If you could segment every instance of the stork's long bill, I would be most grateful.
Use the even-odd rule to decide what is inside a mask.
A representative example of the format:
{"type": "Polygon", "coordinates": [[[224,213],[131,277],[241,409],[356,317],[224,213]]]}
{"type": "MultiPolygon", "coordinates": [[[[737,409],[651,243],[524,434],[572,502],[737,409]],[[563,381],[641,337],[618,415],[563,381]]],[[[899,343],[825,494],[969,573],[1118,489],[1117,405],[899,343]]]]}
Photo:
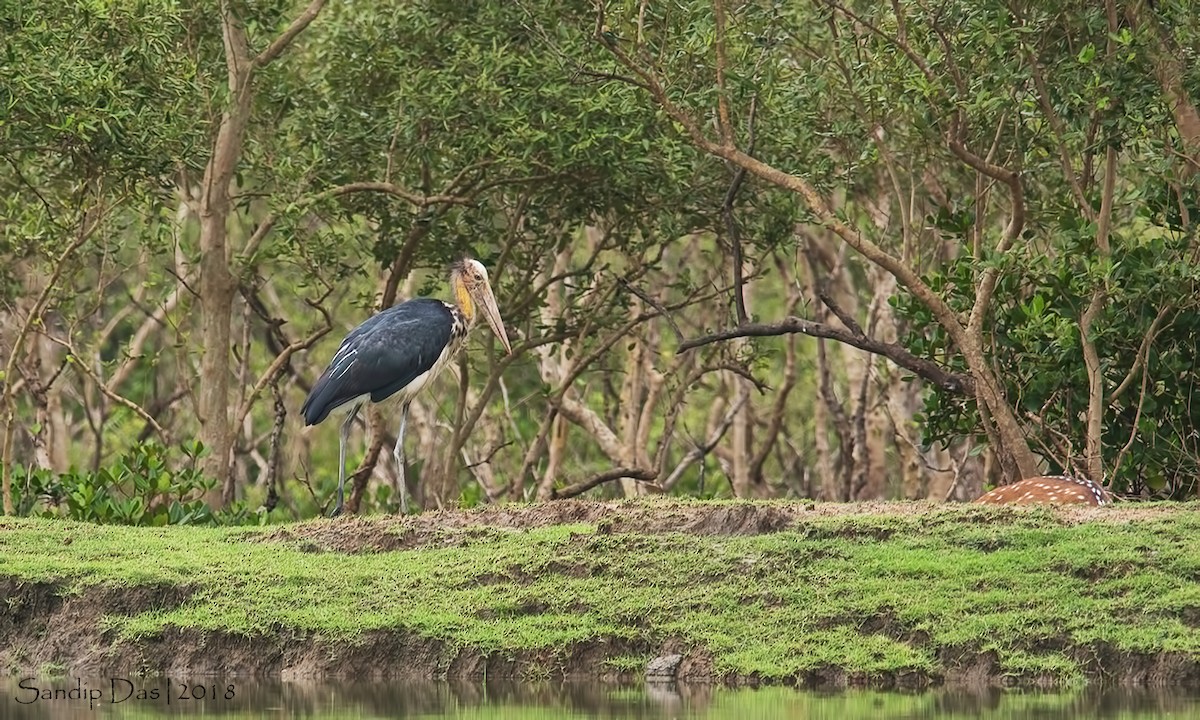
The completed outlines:
{"type": "Polygon", "coordinates": [[[484,265],[475,260],[468,259],[454,265],[451,274],[451,284],[457,306],[469,322],[473,322],[479,310],[509,355],[513,353],[484,265]]]}

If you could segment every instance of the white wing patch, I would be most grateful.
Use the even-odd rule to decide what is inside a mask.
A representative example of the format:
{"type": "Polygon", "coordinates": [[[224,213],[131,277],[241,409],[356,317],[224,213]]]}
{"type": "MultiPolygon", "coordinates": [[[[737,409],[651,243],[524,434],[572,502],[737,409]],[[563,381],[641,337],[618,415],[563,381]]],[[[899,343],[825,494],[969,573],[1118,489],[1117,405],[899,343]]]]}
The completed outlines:
{"type": "Polygon", "coordinates": [[[342,352],[349,347],[344,345],[335,356],[330,369],[330,375],[331,379],[339,378],[351,369],[355,362],[355,357],[358,353],[358,349],[352,349],[345,353],[342,352]]]}
{"type": "Polygon", "coordinates": [[[351,343],[345,341],[338,349],[331,360],[331,365],[336,364],[339,360],[351,347],[351,343]]]}

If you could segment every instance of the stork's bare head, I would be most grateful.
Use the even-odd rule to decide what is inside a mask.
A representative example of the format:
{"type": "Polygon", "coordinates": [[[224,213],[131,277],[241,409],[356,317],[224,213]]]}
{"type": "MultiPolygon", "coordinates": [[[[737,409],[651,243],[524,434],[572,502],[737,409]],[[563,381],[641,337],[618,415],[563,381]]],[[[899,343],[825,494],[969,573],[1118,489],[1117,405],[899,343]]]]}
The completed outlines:
{"type": "Polygon", "coordinates": [[[466,258],[452,265],[451,282],[459,308],[469,319],[474,319],[476,308],[480,311],[484,318],[508,353],[513,354],[490,282],[486,268],[477,260],[466,258]]]}

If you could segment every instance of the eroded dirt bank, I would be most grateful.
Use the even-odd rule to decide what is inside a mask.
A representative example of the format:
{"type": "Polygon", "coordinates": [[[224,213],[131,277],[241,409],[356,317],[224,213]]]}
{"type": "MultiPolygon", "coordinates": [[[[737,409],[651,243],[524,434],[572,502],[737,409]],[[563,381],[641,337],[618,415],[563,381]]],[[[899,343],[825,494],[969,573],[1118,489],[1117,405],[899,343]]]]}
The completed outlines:
{"type": "MultiPolygon", "coordinates": [[[[189,607],[222,590],[201,582],[132,584],[128,581],[77,583],[73,576],[48,581],[13,575],[0,566],[0,663],[11,672],[39,672],[50,668],[78,675],[147,672],[192,676],[276,675],[285,677],[420,678],[532,678],[593,677],[631,679],[643,676],[647,664],[662,656],[679,655],[665,675],[694,682],[788,682],[811,686],[919,687],[944,684],[966,685],[1055,684],[1066,676],[1037,667],[1016,672],[982,642],[941,645],[926,631],[887,612],[830,619],[831,626],[856,628],[866,638],[882,638],[926,653],[934,662],[925,666],[866,669],[825,665],[787,674],[728,671],[705,645],[629,618],[630,630],[537,648],[481,648],[450,638],[431,637],[408,629],[371,629],[352,638],[279,624],[250,632],[166,624],[156,632],[122,633],[122,621],[189,607]]],[[[905,504],[824,505],[790,504],[593,503],[574,500],[537,506],[488,508],[476,511],[428,513],[417,517],[316,521],[261,531],[238,531],[231,536],[238,544],[274,547],[316,556],[369,555],[421,549],[474,548],[536,528],[585,525],[591,529],[567,541],[594,543],[583,557],[598,557],[608,541],[618,542],[616,551],[602,563],[618,564],[625,549],[650,537],[680,534],[710,538],[744,538],[794,532],[819,549],[801,562],[788,557],[798,573],[819,572],[823,557],[839,558],[837,542],[863,548],[903,533],[917,538],[956,525],[983,536],[982,553],[1006,547],[1009,527],[1065,527],[1096,522],[1114,526],[1169,520],[1175,509],[1016,511],[905,504]]],[[[1050,631],[1021,647],[1021,653],[1056,658],[1092,679],[1111,683],[1200,687],[1200,654],[1186,651],[1132,652],[1102,639],[1076,644],[1066,634],[1050,631]]],[[[603,571],[607,564],[551,563],[466,576],[469,583],[530,583],[539,571],[577,576],[603,571]]],[[[36,529],[67,541],[88,531],[84,525],[38,525],[36,529]]],[[[562,611],[535,601],[515,608],[515,617],[562,611]]],[[[466,618],[491,618],[492,610],[465,608],[466,618]]],[[[755,553],[753,563],[772,562],[770,545],[755,553]]],[[[1177,620],[1195,630],[1199,615],[1183,612],[1177,620]]],[[[589,604],[574,605],[576,612],[588,613],[589,604]]],[[[789,631],[781,627],[759,629],[767,633],[789,631]]],[[[0,539],[13,528],[0,524],[0,539]]],[[[147,561],[171,563],[170,556],[147,561]]],[[[1102,566],[1096,578],[1110,577],[1102,566]]]]}

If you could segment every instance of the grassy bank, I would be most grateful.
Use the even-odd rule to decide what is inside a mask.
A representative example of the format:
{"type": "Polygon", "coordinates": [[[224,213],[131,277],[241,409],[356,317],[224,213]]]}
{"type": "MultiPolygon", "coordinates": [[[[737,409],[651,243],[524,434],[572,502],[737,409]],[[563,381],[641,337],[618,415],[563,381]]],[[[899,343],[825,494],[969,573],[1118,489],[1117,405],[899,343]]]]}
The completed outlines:
{"type": "Polygon", "coordinates": [[[525,676],[642,671],[647,661],[666,650],[684,653],[683,674],[809,681],[963,677],[1073,682],[1089,676],[1139,680],[1196,678],[1200,659],[1200,517],[1195,506],[1083,511],[881,504],[863,507],[727,503],[654,503],[601,505],[578,503],[365,520],[321,521],[261,530],[193,528],[137,529],[34,520],[0,519],[0,583],[7,584],[11,623],[0,625],[7,666],[143,663],[148,669],[183,668],[200,651],[213,668],[271,671],[302,665],[317,673],[352,667],[355,646],[392,654],[395,665],[374,668],[380,674],[471,674],[505,667],[525,676]],[[46,633],[57,631],[75,639],[64,648],[46,633]]]}

